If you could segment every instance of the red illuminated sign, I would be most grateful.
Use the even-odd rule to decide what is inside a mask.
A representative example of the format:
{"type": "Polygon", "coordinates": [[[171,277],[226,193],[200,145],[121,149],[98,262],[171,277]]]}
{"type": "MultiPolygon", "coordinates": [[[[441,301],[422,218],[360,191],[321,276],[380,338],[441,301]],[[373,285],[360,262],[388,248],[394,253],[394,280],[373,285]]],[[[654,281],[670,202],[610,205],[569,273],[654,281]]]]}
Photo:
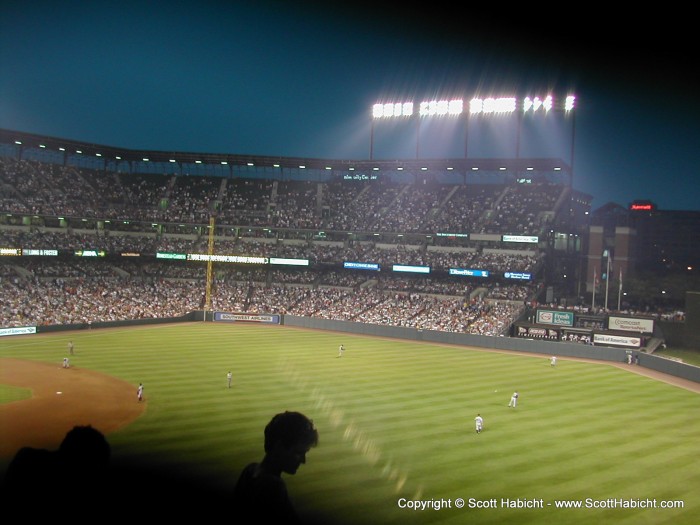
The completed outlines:
{"type": "Polygon", "coordinates": [[[653,203],[647,202],[634,202],[630,204],[629,209],[633,211],[651,211],[655,210],[655,206],[653,203]]]}

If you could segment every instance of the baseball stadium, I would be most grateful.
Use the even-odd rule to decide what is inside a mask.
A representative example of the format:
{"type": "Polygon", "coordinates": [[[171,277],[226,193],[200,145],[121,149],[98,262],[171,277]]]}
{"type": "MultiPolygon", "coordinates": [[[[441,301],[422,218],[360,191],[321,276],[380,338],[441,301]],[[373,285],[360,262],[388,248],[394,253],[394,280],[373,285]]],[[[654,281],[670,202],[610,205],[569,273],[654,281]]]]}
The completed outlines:
{"type": "MultiPolygon", "coordinates": [[[[700,476],[695,465],[700,427],[700,376],[693,337],[686,329],[699,314],[697,294],[688,289],[684,303],[643,308],[623,293],[623,276],[635,273],[625,228],[610,247],[601,245],[589,220],[590,197],[573,189],[571,163],[559,158],[529,158],[346,160],[138,150],[5,130],[0,131],[0,261],[2,293],[0,352],[0,473],[5,474],[22,447],[56,451],[72,427],[89,425],[104,435],[110,450],[107,478],[56,481],[48,498],[37,478],[18,491],[5,482],[6,508],[37,516],[56,513],[52,503],[70,504],[70,519],[93,519],[106,510],[116,519],[140,517],[251,520],[230,504],[230,493],[245,465],[263,456],[263,429],[274,413],[299,410],[313,420],[320,435],[299,475],[285,477],[290,496],[303,523],[366,524],[539,523],[692,524],[700,512],[700,476]],[[483,417],[483,430],[475,433],[476,416],[483,417]]],[[[405,110],[405,104],[374,107],[377,118],[405,110]]]]}

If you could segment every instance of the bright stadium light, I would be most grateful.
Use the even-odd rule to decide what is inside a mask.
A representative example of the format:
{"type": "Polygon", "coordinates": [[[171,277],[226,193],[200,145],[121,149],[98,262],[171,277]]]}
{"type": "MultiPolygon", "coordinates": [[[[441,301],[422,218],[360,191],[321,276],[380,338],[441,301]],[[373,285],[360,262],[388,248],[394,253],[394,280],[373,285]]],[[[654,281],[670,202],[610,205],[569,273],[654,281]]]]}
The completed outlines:
{"type": "Polygon", "coordinates": [[[431,116],[454,115],[460,115],[463,111],[463,102],[460,98],[459,100],[451,100],[429,101],[421,102],[419,112],[420,116],[431,116]]]}
{"type": "MultiPolygon", "coordinates": [[[[475,97],[469,101],[469,114],[514,113],[520,104],[515,97],[489,97],[483,98],[475,97]]],[[[419,108],[418,115],[423,116],[460,115],[464,113],[464,101],[460,99],[447,100],[437,100],[423,101],[417,104],[419,108]]],[[[393,102],[391,103],[377,103],[372,106],[372,118],[406,117],[414,115],[414,102],[393,102]]],[[[551,94],[543,97],[537,96],[525,96],[520,103],[523,112],[549,111],[555,108],[555,99],[551,94]]],[[[576,99],[574,95],[568,95],[560,107],[568,112],[574,109],[576,99]]]]}
{"type": "Polygon", "coordinates": [[[373,118],[397,117],[406,116],[413,116],[413,102],[400,102],[398,103],[378,103],[373,105],[372,112],[373,118]]]}
{"type": "Polygon", "coordinates": [[[411,117],[415,120],[416,158],[421,156],[420,146],[423,117],[464,116],[465,123],[464,134],[464,157],[468,159],[469,139],[469,120],[471,116],[514,115],[518,117],[516,157],[520,156],[520,140],[522,120],[526,114],[548,114],[552,109],[572,113],[571,124],[571,155],[570,170],[572,170],[574,157],[575,121],[573,113],[576,97],[571,94],[560,100],[553,95],[544,95],[532,95],[521,98],[512,96],[496,97],[483,97],[444,99],[439,98],[417,102],[410,101],[377,103],[372,106],[369,147],[369,158],[374,159],[374,146],[375,120],[411,117]]]}
{"type": "Polygon", "coordinates": [[[564,107],[565,111],[570,111],[574,109],[575,101],[576,97],[572,95],[570,95],[566,97],[564,107]]]}
{"type": "Polygon", "coordinates": [[[523,111],[526,112],[530,111],[535,112],[543,110],[548,111],[552,109],[553,105],[553,97],[549,95],[543,99],[537,96],[533,97],[525,97],[523,101],[523,111]]]}
{"type": "Polygon", "coordinates": [[[475,98],[470,101],[470,114],[487,113],[513,113],[516,109],[516,99],[513,97],[505,97],[501,98],[484,98],[486,99],[475,98]]]}

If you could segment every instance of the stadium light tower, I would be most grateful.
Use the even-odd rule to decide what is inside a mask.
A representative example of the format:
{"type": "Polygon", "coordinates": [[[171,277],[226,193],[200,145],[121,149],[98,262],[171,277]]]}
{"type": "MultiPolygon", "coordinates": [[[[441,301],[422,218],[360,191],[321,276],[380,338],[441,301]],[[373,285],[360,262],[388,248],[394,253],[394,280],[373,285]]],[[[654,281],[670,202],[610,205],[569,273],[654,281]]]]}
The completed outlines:
{"type": "Polygon", "coordinates": [[[576,103],[576,97],[573,95],[568,95],[565,99],[563,111],[568,115],[571,115],[571,132],[570,155],[570,187],[573,188],[574,167],[575,135],[576,125],[575,127],[576,119],[575,121],[576,113],[574,110],[576,103]]]}
{"type": "MultiPolygon", "coordinates": [[[[369,156],[370,160],[374,160],[374,143],[375,121],[389,119],[416,119],[416,158],[420,158],[420,125],[423,118],[442,117],[465,117],[465,132],[464,159],[469,158],[469,121],[472,116],[491,116],[516,114],[518,119],[515,158],[520,158],[521,126],[523,116],[527,114],[545,114],[550,111],[561,110],[568,114],[573,114],[576,98],[572,95],[567,96],[559,104],[552,94],[544,96],[527,96],[520,99],[511,96],[501,97],[474,97],[467,102],[459,98],[423,101],[418,103],[412,101],[380,102],[372,105],[369,156]]],[[[572,127],[570,151],[570,183],[572,183],[574,154],[575,125],[572,119],[572,127]]]]}
{"type": "MultiPolygon", "coordinates": [[[[414,106],[413,102],[399,102],[397,103],[378,103],[373,105],[372,109],[371,122],[370,143],[369,160],[374,160],[374,123],[377,119],[398,117],[407,118],[413,117],[414,113],[414,106]]],[[[417,154],[418,152],[418,135],[417,137],[417,154]]]]}

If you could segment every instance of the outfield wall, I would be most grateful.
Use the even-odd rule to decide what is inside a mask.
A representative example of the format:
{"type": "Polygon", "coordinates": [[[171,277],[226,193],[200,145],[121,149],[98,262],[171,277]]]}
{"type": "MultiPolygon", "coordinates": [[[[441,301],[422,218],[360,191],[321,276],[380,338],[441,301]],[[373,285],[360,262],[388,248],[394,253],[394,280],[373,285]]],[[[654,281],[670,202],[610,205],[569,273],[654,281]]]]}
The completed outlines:
{"type": "MultiPolygon", "coordinates": [[[[481,347],[491,349],[591,359],[600,361],[627,362],[628,349],[597,346],[575,343],[557,342],[519,338],[486,336],[398,327],[285,315],[283,325],[349,333],[353,334],[421,341],[434,343],[481,347]]],[[[633,354],[639,358],[638,365],[630,366],[641,366],[678,377],[700,383],[700,367],[645,353],[635,350],[633,354]]]]}
{"type": "Polygon", "coordinates": [[[191,312],[181,317],[163,318],[148,318],[119,321],[112,321],[88,323],[55,325],[40,325],[36,327],[36,332],[41,333],[90,329],[109,328],[143,325],[148,325],[169,323],[188,322],[199,320],[203,320],[203,312],[191,312]]]}
{"type": "MultiPolygon", "coordinates": [[[[585,345],[586,344],[508,337],[486,336],[381,325],[287,315],[275,316],[280,323],[288,326],[299,327],[356,334],[461,346],[472,346],[490,349],[581,358],[603,361],[626,362],[629,350],[621,348],[585,345]]],[[[36,332],[41,333],[71,330],[108,328],[169,323],[200,321],[204,319],[204,311],[194,311],[184,316],[171,318],[154,318],[84,324],[37,326],[36,332]]],[[[688,380],[700,383],[700,367],[658,356],[634,350],[633,354],[639,358],[638,365],[688,380]]],[[[214,321],[215,312],[206,312],[207,321],[214,321]]],[[[232,320],[232,322],[249,322],[246,320],[232,320]]]]}

